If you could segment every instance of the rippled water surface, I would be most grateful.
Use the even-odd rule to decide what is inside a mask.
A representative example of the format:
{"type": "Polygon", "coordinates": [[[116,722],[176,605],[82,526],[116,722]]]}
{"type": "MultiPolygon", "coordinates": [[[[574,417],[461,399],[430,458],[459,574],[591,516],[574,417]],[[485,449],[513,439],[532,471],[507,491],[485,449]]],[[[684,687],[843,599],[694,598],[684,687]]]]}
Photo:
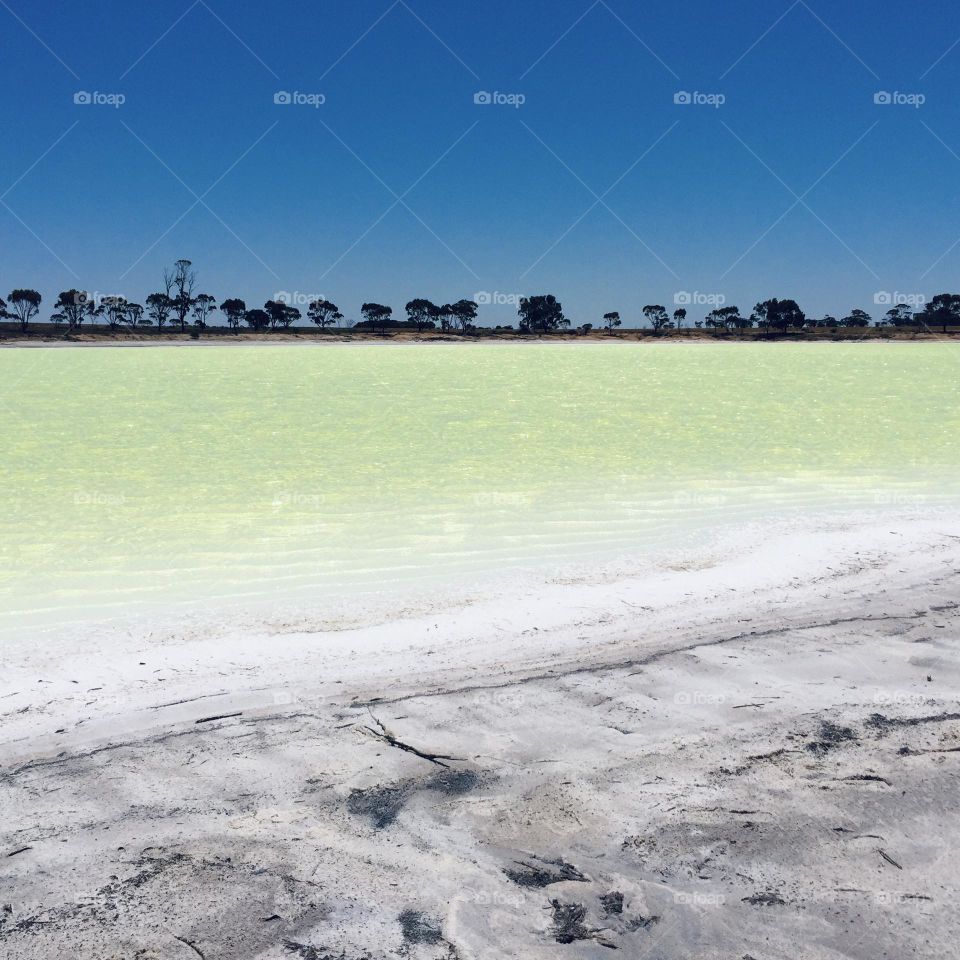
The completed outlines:
{"type": "Polygon", "coordinates": [[[880,509],[952,501],[960,491],[960,348],[948,344],[433,345],[257,346],[127,349],[63,348],[0,351],[0,388],[3,392],[0,541],[0,626],[149,609],[155,605],[215,598],[310,597],[389,584],[474,576],[493,569],[648,551],[713,526],[794,511],[852,506],[880,509]]]}

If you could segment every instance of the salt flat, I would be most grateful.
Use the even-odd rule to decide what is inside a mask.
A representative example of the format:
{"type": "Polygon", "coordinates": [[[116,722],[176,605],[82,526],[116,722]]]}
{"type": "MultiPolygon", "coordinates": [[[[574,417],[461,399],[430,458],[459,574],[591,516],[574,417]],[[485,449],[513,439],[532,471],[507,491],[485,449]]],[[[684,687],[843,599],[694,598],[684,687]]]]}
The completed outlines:
{"type": "Polygon", "coordinates": [[[588,957],[818,958],[947,957],[956,941],[960,574],[960,389],[951,345],[779,345],[774,349],[736,345],[408,347],[4,351],[0,371],[13,399],[0,433],[0,931],[3,956],[152,960],[588,957]]]}
{"type": "Polygon", "coordinates": [[[0,944],[15,957],[424,958],[606,956],[613,947],[635,957],[869,958],[950,957],[958,933],[956,915],[960,754],[960,520],[940,513],[855,523],[832,518],[746,542],[721,554],[632,574],[623,568],[577,582],[542,582],[356,624],[311,622],[308,617],[215,625],[199,620],[135,634],[106,626],[86,655],[22,654],[2,689],[0,880],[0,944]]]}
{"type": "Polygon", "coordinates": [[[549,566],[565,576],[622,557],[638,558],[684,545],[694,552],[733,528],[826,511],[875,511],[960,502],[960,378],[953,344],[541,344],[422,344],[393,349],[366,343],[328,350],[286,346],[0,351],[0,378],[9,396],[9,414],[0,423],[0,643],[21,635],[30,643],[62,624],[194,610],[278,607],[294,602],[334,604],[344,597],[443,591],[497,573],[512,577],[549,566]]]}

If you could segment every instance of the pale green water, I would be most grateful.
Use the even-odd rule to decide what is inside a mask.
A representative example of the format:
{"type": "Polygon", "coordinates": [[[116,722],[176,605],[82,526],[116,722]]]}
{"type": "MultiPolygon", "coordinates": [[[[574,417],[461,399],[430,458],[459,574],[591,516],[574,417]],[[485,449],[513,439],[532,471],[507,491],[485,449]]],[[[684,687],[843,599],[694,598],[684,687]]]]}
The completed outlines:
{"type": "Polygon", "coordinates": [[[435,577],[470,577],[512,565],[649,551],[708,526],[791,511],[856,506],[879,509],[952,501],[960,492],[960,348],[948,344],[754,345],[481,345],[212,348],[0,350],[2,515],[0,519],[0,629],[42,620],[128,612],[197,598],[307,597],[435,577]]]}

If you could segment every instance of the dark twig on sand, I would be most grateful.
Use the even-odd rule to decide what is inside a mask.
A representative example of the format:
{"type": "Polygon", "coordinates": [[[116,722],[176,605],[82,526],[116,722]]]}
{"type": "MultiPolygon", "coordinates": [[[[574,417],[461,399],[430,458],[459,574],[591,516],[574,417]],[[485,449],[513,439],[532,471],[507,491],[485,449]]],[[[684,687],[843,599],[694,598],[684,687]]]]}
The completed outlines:
{"type": "Polygon", "coordinates": [[[878,852],[882,858],[895,867],[899,870],[903,869],[901,865],[888,854],[881,848],[878,848],[878,852]]]}
{"type": "Polygon", "coordinates": [[[195,724],[199,724],[238,717],[243,715],[243,711],[232,713],[212,716],[196,719],[195,724]]]}
{"type": "Polygon", "coordinates": [[[846,781],[867,782],[882,783],[888,786],[892,786],[891,781],[884,777],[871,774],[856,774],[854,775],[848,775],[842,779],[846,781]]]}
{"type": "Polygon", "coordinates": [[[382,722],[371,713],[371,717],[376,727],[365,726],[364,729],[377,739],[391,746],[409,753],[442,767],[450,766],[442,761],[463,762],[463,758],[427,753],[395,737],[385,726],[382,722]]]}

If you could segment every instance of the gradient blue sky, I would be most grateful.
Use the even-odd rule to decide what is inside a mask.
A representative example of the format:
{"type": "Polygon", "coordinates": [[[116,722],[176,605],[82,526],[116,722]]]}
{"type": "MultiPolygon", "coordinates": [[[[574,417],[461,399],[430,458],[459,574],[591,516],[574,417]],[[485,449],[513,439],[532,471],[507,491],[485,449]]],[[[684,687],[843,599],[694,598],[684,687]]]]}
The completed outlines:
{"type": "MultiPolygon", "coordinates": [[[[877,317],[876,291],[927,295],[960,289],[960,43],[960,5],[942,0],[917,3],[766,0],[631,3],[621,0],[498,0],[475,4],[420,0],[327,2],[182,0],[149,3],[0,0],[0,75],[5,93],[0,118],[0,294],[16,286],[36,286],[49,306],[59,290],[74,287],[140,299],[159,287],[163,266],[182,256],[194,260],[204,291],[257,305],[281,291],[326,295],[354,320],[364,299],[401,306],[416,295],[444,302],[484,291],[504,295],[555,292],[574,322],[592,321],[615,308],[632,324],[645,303],[673,304],[677,291],[719,294],[746,309],[766,296],[793,296],[813,315],[861,306],[877,317]],[[478,90],[524,94],[523,107],[474,104],[478,90]],[[679,90],[724,94],[723,107],[674,104],[679,90]],[[274,104],[280,90],[324,94],[323,107],[274,104]],[[925,95],[922,107],[874,104],[878,90],[925,95]],[[74,104],[77,90],[124,95],[122,107],[74,104]]],[[[514,306],[483,309],[486,322],[512,322],[514,306]]],[[[691,320],[709,311],[691,306],[691,320]]]]}

